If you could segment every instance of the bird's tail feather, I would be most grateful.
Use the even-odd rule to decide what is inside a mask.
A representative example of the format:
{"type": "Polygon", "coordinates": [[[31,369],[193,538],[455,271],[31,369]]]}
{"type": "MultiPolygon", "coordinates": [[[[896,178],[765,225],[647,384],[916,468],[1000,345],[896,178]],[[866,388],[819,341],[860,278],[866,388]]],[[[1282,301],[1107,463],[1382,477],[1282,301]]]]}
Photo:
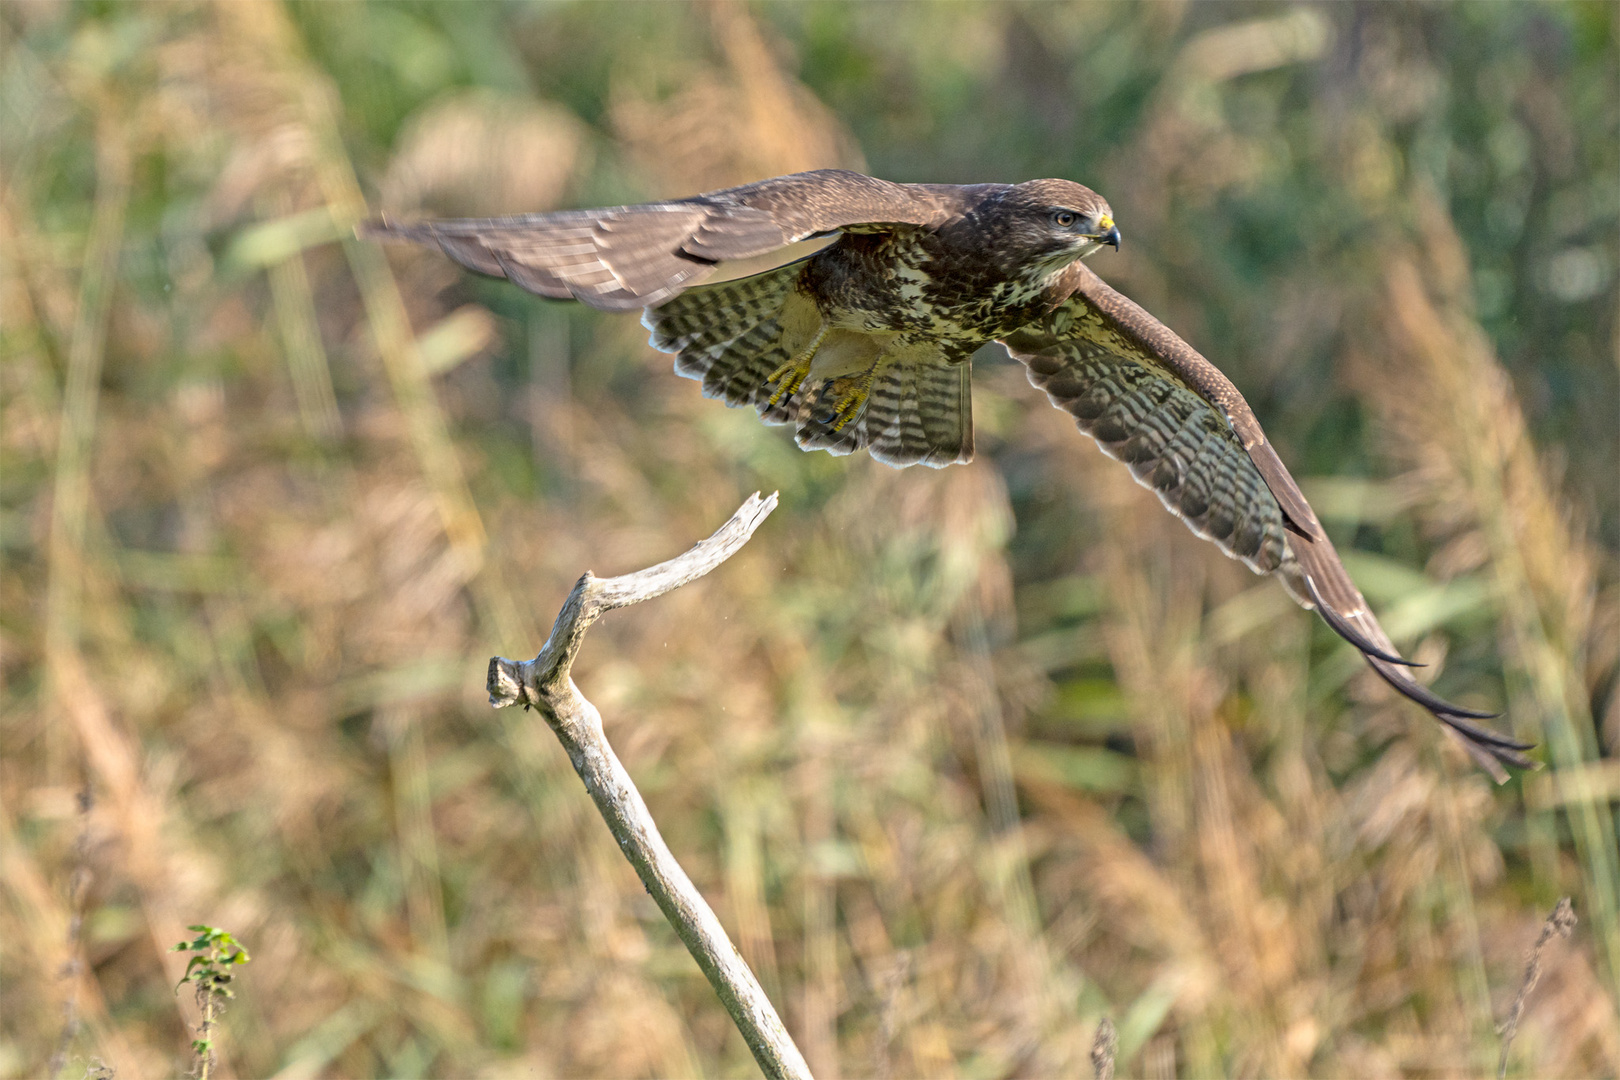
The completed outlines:
{"type": "Polygon", "coordinates": [[[902,357],[880,358],[865,405],[855,419],[840,427],[832,417],[828,404],[812,396],[801,406],[796,441],[804,449],[824,449],[835,454],[846,454],[865,446],[876,460],[899,468],[921,463],[936,468],[972,460],[974,452],[971,401],[971,360],[948,363],[933,355],[925,363],[902,357]]]}
{"type": "Polygon", "coordinates": [[[936,467],[973,459],[970,363],[964,356],[951,363],[936,347],[876,356],[867,399],[852,418],[840,418],[832,392],[851,377],[806,382],[788,391],[780,375],[794,357],[789,350],[811,340],[801,322],[815,310],[790,307],[803,266],[795,263],[749,277],[691,288],[663,305],[647,309],[643,317],[653,348],[676,354],[675,369],[682,376],[701,381],[705,396],[721,398],[730,406],[751,405],[768,424],[795,424],[799,446],[843,455],[867,447],[879,461],[899,467],[920,463],[936,467]]]}

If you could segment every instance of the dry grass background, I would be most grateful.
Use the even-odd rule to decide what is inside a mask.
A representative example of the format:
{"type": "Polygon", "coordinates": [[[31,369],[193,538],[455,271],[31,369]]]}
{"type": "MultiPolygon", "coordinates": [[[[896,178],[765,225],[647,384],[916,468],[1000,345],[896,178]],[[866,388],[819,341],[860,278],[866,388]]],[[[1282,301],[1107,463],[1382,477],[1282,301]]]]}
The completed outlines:
{"type": "MultiPolygon", "coordinates": [[[[1401,157],[1443,71],[1413,52],[1433,30],[1399,9],[945,7],[941,8],[503,7],[464,25],[421,8],[243,3],[6,8],[0,205],[0,598],[0,1075],[78,1074],[97,1055],[128,1080],[177,1072],[192,1010],[168,947],[192,921],[229,927],[255,954],[225,1021],[223,1067],[231,1076],[750,1076],[748,1052],[610,840],[547,731],[482,701],[486,657],[529,655],[578,572],[635,570],[706,536],[749,490],[781,488],[784,506],[745,550],[711,578],[599,626],[576,672],[673,845],[784,1013],[818,1077],[1084,1075],[1097,1022],[1115,1020],[1124,1076],[1470,1076],[1490,1072],[1527,949],[1557,896],[1572,893],[1582,920],[1571,943],[1553,946],[1510,1062],[1518,1076],[1620,1075],[1620,885],[1613,812],[1620,785],[1613,448],[1567,439],[1539,446],[1450,208],[1401,157]],[[1074,149],[1050,73],[1112,53],[1132,55],[1133,124],[1087,180],[1112,196],[1131,243],[1106,272],[1218,359],[1235,361],[1335,527],[1377,549],[1353,566],[1397,638],[1464,702],[1503,705],[1516,730],[1544,745],[1548,770],[1497,790],[1282,595],[1199,544],[1002,365],[980,365],[981,462],[937,473],[799,454],[781,434],[704,400],[644,346],[635,321],[583,315],[468,282],[443,259],[349,240],[366,207],[481,214],[694,190],[805,167],[863,164],[854,130],[889,124],[900,171],[910,147],[950,141],[912,100],[1015,91],[1061,154],[1074,149]],[[1257,299],[1254,278],[1179,241],[1227,197],[1289,170],[1290,137],[1372,223],[1257,299]],[[924,63],[867,116],[830,81],[825,105],[794,73],[794,47],[822,71],[837,19],[924,63]],[[1303,137],[1252,88],[1300,66],[1324,70],[1303,137]],[[440,69],[490,54],[488,27],[511,27],[541,91],[494,62],[458,82],[440,69]],[[568,64],[608,66],[594,112],[565,93],[568,64]],[[1347,401],[1367,433],[1297,420],[1330,396],[1347,401]],[[421,103],[385,124],[361,79],[421,103]],[[656,31],[637,51],[602,61],[603,38],[656,31]],[[340,42],[365,39],[374,68],[348,71],[340,42]],[[1233,338],[1244,311],[1275,322],[1233,338]]],[[[1525,108],[1579,145],[1615,136],[1580,129],[1577,86],[1526,77],[1525,108]]],[[[1613,236],[1591,337],[1600,364],[1582,399],[1614,390],[1613,236]]],[[[937,180],[1001,177],[988,126],[939,153],[937,180]]],[[[1613,14],[1577,4],[1557,16],[1601,35],[1601,71],[1614,72],[1613,14]]],[[[1480,9],[1431,16],[1468,41],[1480,9]]]]}

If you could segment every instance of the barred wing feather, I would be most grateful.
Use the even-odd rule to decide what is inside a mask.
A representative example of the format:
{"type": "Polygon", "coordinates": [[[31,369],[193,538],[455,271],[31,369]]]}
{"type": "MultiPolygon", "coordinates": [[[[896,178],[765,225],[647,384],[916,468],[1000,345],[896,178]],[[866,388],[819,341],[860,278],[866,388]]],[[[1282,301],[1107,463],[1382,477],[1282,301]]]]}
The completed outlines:
{"type": "Polygon", "coordinates": [[[1127,464],[1134,476],[1195,532],[1260,574],[1276,574],[1302,606],[1318,611],[1332,629],[1360,650],[1377,673],[1397,691],[1428,709],[1499,782],[1508,778],[1503,766],[1534,767],[1522,751],[1532,748],[1477,722],[1492,716],[1447,703],[1415,680],[1350,577],[1299,488],[1266,439],[1247,403],[1219,370],[1140,307],[1110,287],[1083,265],[1077,265],[1075,293],[1048,316],[1008,337],[1004,342],[1055,406],[1068,412],[1105,453],[1127,464]]]}

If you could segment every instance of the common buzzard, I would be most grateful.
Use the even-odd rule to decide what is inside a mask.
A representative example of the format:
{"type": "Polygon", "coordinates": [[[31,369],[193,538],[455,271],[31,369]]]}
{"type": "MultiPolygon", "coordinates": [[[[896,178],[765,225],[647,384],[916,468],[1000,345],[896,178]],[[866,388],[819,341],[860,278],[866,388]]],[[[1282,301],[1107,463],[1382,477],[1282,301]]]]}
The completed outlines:
{"type": "Polygon", "coordinates": [[[973,457],[969,359],[984,342],[998,340],[1027,368],[1030,380],[1194,531],[1261,574],[1276,574],[1300,604],[1316,610],[1393,688],[1434,713],[1487,772],[1505,781],[1503,763],[1530,768],[1526,745],[1477,722],[1492,716],[1447,703],[1416,681],[1352,582],[1316,516],[1234,385],[1202,355],[1079,261],[1121,237],[1107,202],[1087,187],[1061,179],[967,186],[893,183],[846,171],[822,169],[673,201],[490,219],[366,225],[361,235],[433,244],[470,269],[509,279],[530,292],[614,311],[642,309],[653,347],[676,355],[675,369],[730,405],[751,405],[768,424],[794,424],[798,445],[843,455],[862,448],[887,464],[943,466],[973,457]],[[837,234],[837,240],[811,256],[755,275],[703,286],[721,262],[760,256],[803,240],[837,234]]]}

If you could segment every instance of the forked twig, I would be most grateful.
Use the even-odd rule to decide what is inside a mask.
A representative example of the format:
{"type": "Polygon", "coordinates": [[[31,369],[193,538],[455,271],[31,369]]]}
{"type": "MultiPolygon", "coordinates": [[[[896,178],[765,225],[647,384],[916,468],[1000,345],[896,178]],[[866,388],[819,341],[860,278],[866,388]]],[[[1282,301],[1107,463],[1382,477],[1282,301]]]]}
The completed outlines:
{"type": "Polygon", "coordinates": [[[812,1074],[771,1003],[714,914],[671,853],[632,780],[605,738],[598,710],[579,693],[569,674],[588,627],[606,611],[652,599],[712,571],[743,546],[778,503],[776,493],[763,500],[756,492],[717,532],[679,557],[636,573],[601,580],[588,571],[581,577],[561,609],[548,640],[534,661],[518,662],[495,656],[490,662],[487,685],[491,704],[498,708],[516,704],[537,708],[562,744],[604,819],[644,884],[711,983],[768,1078],[808,1080],[812,1074]]]}
{"type": "Polygon", "coordinates": [[[1545,948],[1554,936],[1568,938],[1577,922],[1571,899],[1565,896],[1557,903],[1545,922],[1529,956],[1521,985],[1506,1018],[1498,1028],[1502,1041],[1499,1063],[1498,1078],[1506,1077],[1509,1052],[1523,1014],[1528,997],[1540,979],[1542,972],[1542,955],[1545,948]]]}

